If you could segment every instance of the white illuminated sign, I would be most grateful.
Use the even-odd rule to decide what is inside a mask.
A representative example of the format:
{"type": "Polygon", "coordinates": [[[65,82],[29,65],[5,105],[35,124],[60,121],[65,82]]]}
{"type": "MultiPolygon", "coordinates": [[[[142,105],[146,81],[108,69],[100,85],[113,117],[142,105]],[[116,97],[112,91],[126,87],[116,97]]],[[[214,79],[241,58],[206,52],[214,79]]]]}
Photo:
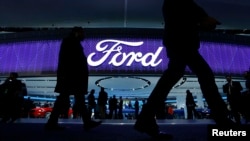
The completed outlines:
{"type": "Polygon", "coordinates": [[[119,40],[107,39],[108,40],[103,40],[97,43],[96,46],[96,51],[98,52],[93,52],[89,54],[87,60],[89,65],[92,66],[97,66],[101,65],[105,62],[108,62],[109,65],[118,66],[120,66],[127,62],[125,65],[127,66],[131,66],[133,62],[141,63],[142,66],[148,66],[155,67],[161,63],[162,59],[159,58],[159,54],[163,51],[163,47],[158,47],[158,49],[154,52],[148,52],[143,54],[143,53],[139,51],[137,52],[132,51],[130,52],[124,52],[123,49],[124,46],[129,47],[138,47],[142,46],[144,42],[142,41],[135,42],[131,42],[119,40]]]}

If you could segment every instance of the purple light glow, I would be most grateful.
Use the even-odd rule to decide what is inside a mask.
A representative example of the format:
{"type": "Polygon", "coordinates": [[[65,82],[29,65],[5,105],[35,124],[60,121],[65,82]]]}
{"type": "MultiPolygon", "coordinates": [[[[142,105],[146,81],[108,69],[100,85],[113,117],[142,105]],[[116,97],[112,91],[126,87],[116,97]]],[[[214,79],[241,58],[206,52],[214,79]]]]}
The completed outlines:
{"type": "MultiPolygon", "coordinates": [[[[113,52],[99,65],[95,66],[89,62],[89,66],[90,72],[94,74],[103,73],[103,72],[112,74],[123,73],[141,74],[145,73],[150,74],[160,73],[166,69],[168,61],[164,47],[157,56],[156,54],[155,56],[157,50],[162,47],[162,39],[130,38],[120,38],[115,40],[133,43],[143,41],[143,44],[134,46],[126,44],[119,44],[119,46],[115,47],[113,52]],[[154,54],[156,59],[153,62],[161,61],[158,65],[154,66],[150,65],[146,66],[141,65],[143,61],[132,61],[131,66],[126,66],[130,58],[127,58],[123,64],[116,66],[110,63],[115,54],[121,53],[114,61],[120,62],[122,59],[121,55],[131,53],[131,52],[140,53],[142,56],[151,53],[152,57],[146,57],[145,62],[150,62],[154,54]],[[118,47],[121,49],[118,51],[118,47]]],[[[7,74],[12,71],[20,72],[20,74],[35,75],[50,73],[55,73],[57,68],[58,54],[61,40],[43,40],[41,41],[32,41],[9,43],[4,43],[0,44],[0,74],[7,74]]],[[[228,44],[224,43],[202,42],[200,50],[201,53],[210,65],[216,74],[224,74],[229,73],[236,74],[240,74],[249,69],[250,63],[250,47],[245,45],[228,44]]],[[[82,42],[86,56],[88,56],[92,53],[96,54],[92,59],[92,61],[98,61],[106,54],[102,51],[98,51],[96,47],[99,42],[108,39],[98,38],[89,38],[82,42]]],[[[115,43],[113,42],[104,42],[107,46],[106,51],[113,47],[115,43]]]]}

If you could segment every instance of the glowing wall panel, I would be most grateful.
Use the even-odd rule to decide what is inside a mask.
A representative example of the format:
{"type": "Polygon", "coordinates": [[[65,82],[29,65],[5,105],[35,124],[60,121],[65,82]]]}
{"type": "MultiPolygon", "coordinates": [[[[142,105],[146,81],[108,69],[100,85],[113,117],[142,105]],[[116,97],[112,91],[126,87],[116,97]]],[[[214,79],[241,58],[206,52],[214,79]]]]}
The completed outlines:
{"type": "MultiPolygon", "coordinates": [[[[162,45],[162,39],[130,38],[117,38],[113,39],[95,38],[89,38],[82,42],[85,54],[88,58],[89,68],[91,72],[96,74],[105,72],[110,74],[125,73],[140,74],[147,73],[160,73],[166,69],[168,61],[165,49],[162,45]]],[[[60,40],[43,40],[39,41],[30,41],[7,43],[0,44],[0,74],[7,74],[12,71],[30,75],[36,75],[50,73],[55,73],[57,67],[59,47],[60,47],[60,40]]],[[[201,42],[200,52],[208,62],[216,74],[222,74],[231,73],[234,74],[240,74],[249,69],[250,63],[250,46],[224,43],[201,42]]],[[[188,68],[187,71],[189,73],[188,68]]]]}
{"type": "Polygon", "coordinates": [[[58,41],[32,41],[28,42],[20,42],[14,43],[0,44],[0,63],[1,65],[0,69],[0,73],[4,74],[9,72],[14,71],[21,73],[25,73],[33,75],[48,71],[55,71],[57,66],[58,54],[60,42],[58,41]]]}

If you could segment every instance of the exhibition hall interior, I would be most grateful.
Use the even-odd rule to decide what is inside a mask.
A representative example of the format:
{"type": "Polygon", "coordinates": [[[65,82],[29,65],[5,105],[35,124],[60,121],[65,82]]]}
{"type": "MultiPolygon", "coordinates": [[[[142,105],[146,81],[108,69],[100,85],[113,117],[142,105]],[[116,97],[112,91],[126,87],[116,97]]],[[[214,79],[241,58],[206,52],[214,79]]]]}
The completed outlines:
{"type": "MultiPolygon", "coordinates": [[[[168,67],[169,60],[167,56],[166,48],[163,44],[164,22],[162,11],[163,0],[52,0],[0,0],[0,7],[0,120],[3,121],[3,115],[11,111],[1,103],[6,103],[1,94],[7,92],[2,90],[2,85],[12,72],[18,73],[18,78],[23,84],[24,102],[18,119],[9,122],[0,122],[0,141],[102,141],[156,141],[156,138],[150,138],[149,134],[141,133],[134,129],[137,116],[149,96],[163,73],[168,67]],[[85,39],[81,43],[87,61],[89,73],[88,92],[95,90],[94,95],[96,102],[102,87],[107,93],[109,98],[116,96],[118,103],[123,99],[122,114],[118,116],[110,114],[108,101],[106,105],[106,112],[104,117],[100,116],[100,110],[98,106],[92,110],[91,117],[93,121],[99,121],[103,123],[89,132],[84,129],[85,123],[81,120],[81,115],[74,114],[73,108],[75,100],[73,96],[70,96],[70,109],[59,115],[58,124],[63,126],[66,130],[56,131],[44,130],[52,112],[55,100],[59,94],[54,92],[57,80],[57,72],[59,52],[62,41],[75,26],[84,28],[85,39]],[[138,99],[139,105],[139,111],[135,110],[135,103],[138,99]],[[27,104],[30,99],[33,104],[28,108],[27,104]]],[[[220,95],[231,111],[226,93],[224,93],[223,87],[227,82],[226,76],[231,75],[233,81],[237,81],[242,87],[241,92],[247,92],[246,81],[246,73],[250,74],[250,0],[193,0],[199,5],[211,16],[218,20],[221,24],[212,31],[200,31],[200,46],[199,51],[213,71],[220,95]]],[[[202,93],[197,77],[187,66],[184,76],[174,85],[160,110],[154,111],[157,113],[155,117],[160,130],[156,135],[160,135],[161,131],[165,131],[174,137],[172,141],[210,141],[211,127],[218,127],[213,119],[208,105],[202,93]],[[193,95],[196,107],[193,118],[187,117],[186,94],[188,89],[193,95]]],[[[249,123],[249,108],[243,105],[240,116],[241,128],[233,128],[241,133],[250,132],[249,123]]],[[[189,35],[178,28],[178,35],[189,35]]],[[[234,121],[238,120],[229,113],[228,117],[234,121]]],[[[78,74],[72,73],[72,77],[78,78],[78,74]]],[[[235,136],[236,140],[246,140],[235,136]]],[[[75,68],[66,68],[73,71],[75,68]]],[[[223,125],[223,134],[226,130],[223,125]]],[[[189,22],[185,20],[183,25],[189,22]]],[[[87,95],[85,95],[88,105],[87,95]]],[[[14,107],[18,104],[14,103],[14,107]]]]}
{"type": "MultiPolygon", "coordinates": [[[[34,104],[32,111],[26,116],[24,121],[28,121],[37,122],[33,119],[39,119],[46,120],[50,115],[55,100],[58,95],[54,90],[56,83],[56,76],[58,61],[58,57],[61,41],[70,31],[73,26],[80,26],[84,28],[86,36],[85,40],[81,42],[85,54],[87,58],[89,73],[88,91],[95,90],[96,102],[102,86],[108,94],[109,98],[115,96],[119,100],[120,96],[123,100],[124,120],[133,120],[136,118],[134,114],[135,109],[134,104],[136,99],[138,100],[140,109],[152,91],[162,74],[168,67],[168,60],[166,49],[162,42],[164,23],[161,9],[163,0],[92,0],[56,1],[43,0],[33,1],[16,1],[2,0],[0,6],[0,50],[0,85],[4,82],[11,72],[17,72],[19,75],[18,79],[26,85],[27,93],[23,98],[32,100],[34,104]]],[[[214,73],[217,86],[223,99],[227,104],[227,96],[223,91],[223,85],[227,83],[226,76],[231,75],[233,80],[240,82],[243,88],[242,92],[247,90],[245,83],[245,72],[250,71],[250,15],[250,3],[246,0],[196,0],[197,3],[206,10],[209,14],[218,19],[222,23],[212,32],[200,32],[201,41],[199,50],[201,54],[211,67],[214,73]]],[[[164,119],[174,119],[183,120],[187,119],[185,102],[186,98],[186,91],[190,90],[194,97],[196,104],[196,108],[199,114],[195,119],[201,120],[210,119],[210,112],[202,93],[196,75],[187,67],[184,75],[171,90],[165,102],[166,109],[171,107],[175,113],[169,117],[167,109],[164,119]]],[[[72,107],[75,99],[72,95],[71,100],[72,107]]],[[[73,119],[72,112],[68,118],[73,119]]],[[[77,74],[72,74],[72,77],[77,77],[77,74]]],[[[93,110],[93,118],[99,118],[95,116],[93,110]]]]}

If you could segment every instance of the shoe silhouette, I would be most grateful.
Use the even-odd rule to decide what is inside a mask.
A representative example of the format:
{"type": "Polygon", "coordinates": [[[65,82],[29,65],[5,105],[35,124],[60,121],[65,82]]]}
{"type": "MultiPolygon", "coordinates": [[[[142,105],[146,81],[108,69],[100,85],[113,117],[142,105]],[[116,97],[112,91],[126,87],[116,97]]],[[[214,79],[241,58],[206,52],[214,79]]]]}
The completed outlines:
{"type": "Polygon", "coordinates": [[[97,121],[99,122],[95,121],[91,121],[88,123],[84,123],[84,126],[83,126],[86,131],[90,131],[89,130],[98,126],[101,125],[102,121],[97,121]]]}
{"type": "Polygon", "coordinates": [[[44,128],[46,130],[60,131],[64,130],[66,128],[62,126],[60,126],[57,124],[51,125],[53,124],[46,124],[44,128]]]}
{"type": "Polygon", "coordinates": [[[161,140],[169,140],[173,139],[173,136],[170,134],[168,134],[164,132],[160,131],[157,124],[153,124],[151,125],[148,123],[146,123],[138,122],[138,120],[134,126],[134,129],[142,133],[144,133],[154,138],[154,139],[161,140]]]}

